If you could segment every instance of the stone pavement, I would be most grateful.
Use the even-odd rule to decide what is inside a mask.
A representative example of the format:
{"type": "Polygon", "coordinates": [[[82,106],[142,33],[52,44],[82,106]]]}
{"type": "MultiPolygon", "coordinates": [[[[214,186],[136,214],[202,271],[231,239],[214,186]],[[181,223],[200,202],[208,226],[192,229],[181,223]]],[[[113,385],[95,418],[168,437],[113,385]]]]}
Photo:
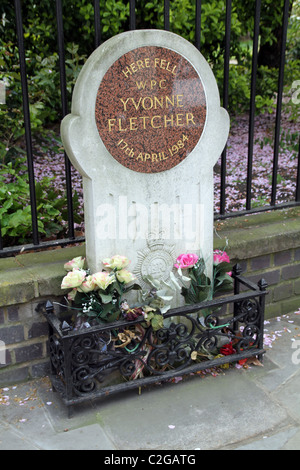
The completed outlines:
{"type": "Polygon", "coordinates": [[[122,451],[151,450],[157,453],[161,450],[195,452],[201,450],[300,450],[300,312],[266,322],[265,329],[266,354],[263,367],[251,365],[247,369],[237,368],[199,375],[174,383],[167,383],[143,389],[141,395],[135,390],[76,406],[72,418],[67,418],[67,411],[58,394],[52,392],[48,377],[32,382],[6,387],[0,391],[0,450],[104,450],[106,455],[122,455],[122,451]]]}

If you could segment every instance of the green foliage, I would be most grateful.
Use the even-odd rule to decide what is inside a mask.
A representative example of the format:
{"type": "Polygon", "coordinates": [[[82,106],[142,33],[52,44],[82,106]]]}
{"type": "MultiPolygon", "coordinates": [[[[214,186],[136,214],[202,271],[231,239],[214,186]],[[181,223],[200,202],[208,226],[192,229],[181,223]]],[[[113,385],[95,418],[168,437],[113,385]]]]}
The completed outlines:
{"type": "MultiPolygon", "coordinates": [[[[0,170],[0,207],[1,229],[2,237],[7,244],[17,245],[32,242],[32,225],[30,199],[27,169],[24,158],[18,158],[14,166],[10,161],[7,165],[3,164],[0,170]]],[[[38,230],[40,235],[47,238],[57,235],[64,235],[66,231],[66,225],[67,217],[66,208],[67,204],[65,195],[58,190],[52,188],[53,178],[45,177],[35,185],[38,217],[38,230]]],[[[75,207],[78,207],[78,200],[75,195],[74,200],[75,207]]]]}
{"type": "Polygon", "coordinates": [[[78,291],[77,292],[74,299],[74,308],[78,309],[78,316],[83,316],[90,320],[96,320],[101,323],[112,322],[116,321],[119,319],[121,312],[121,304],[125,294],[132,290],[139,290],[140,286],[136,284],[126,285],[125,283],[119,282],[117,279],[105,289],[100,289],[94,292],[85,293],[78,291]]]}
{"type": "MultiPolygon", "coordinates": [[[[115,1],[116,2],[106,1],[103,7],[102,12],[102,35],[104,40],[119,33],[124,31],[128,24],[129,14],[129,2],[115,1]]],[[[101,2],[100,7],[101,9],[101,2]]]]}
{"type": "MultiPolygon", "coordinates": [[[[2,138],[0,144],[0,158],[3,163],[13,160],[21,152],[20,139],[24,136],[25,132],[23,117],[21,83],[19,65],[17,59],[17,48],[10,42],[4,45],[0,43],[0,51],[2,55],[2,62],[0,59],[0,80],[4,81],[7,91],[5,104],[0,105],[0,132],[2,138]]],[[[28,82],[28,88],[30,107],[31,128],[33,135],[45,136],[48,131],[48,127],[60,120],[61,110],[60,77],[58,62],[59,58],[57,53],[46,57],[42,55],[33,56],[32,51],[27,52],[30,64],[34,63],[34,74],[28,82]]],[[[67,53],[66,63],[67,89],[69,99],[71,99],[72,90],[79,73],[85,57],[78,54],[79,45],[69,44],[66,49],[67,53]]]]}
{"type": "MultiPolygon", "coordinates": [[[[22,3],[23,21],[30,104],[31,124],[33,132],[41,132],[51,124],[60,120],[61,113],[59,68],[57,39],[55,2],[28,0],[22,3]]],[[[0,131],[2,136],[0,148],[0,157],[8,161],[17,155],[20,147],[19,140],[24,133],[22,106],[22,99],[16,39],[14,6],[9,0],[2,0],[0,8],[0,79],[5,81],[7,89],[7,105],[0,105],[0,131]]],[[[229,111],[232,115],[249,109],[251,75],[252,45],[251,34],[254,24],[254,11],[255,3],[251,0],[236,0],[232,5],[230,85],[229,94],[229,111]]],[[[66,69],[69,103],[74,84],[84,62],[94,48],[94,14],[93,3],[89,0],[75,0],[63,3],[64,25],[64,32],[66,47],[66,69]]],[[[225,23],[226,9],[224,0],[203,0],[201,12],[201,51],[213,68],[222,97],[224,65],[223,57],[225,45],[225,23]]],[[[102,41],[129,28],[129,1],[100,0],[101,29],[102,41]]],[[[195,43],[195,0],[175,0],[170,3],[170,30],[195,43]]],[[[265,0],[262,4],[260,45],[273,44],[278,40],[278,32],[282,19],[283,0],[279,0],[276,4],[271,0],[265,0]]],[[[138,0],[136,4],[137,28],[164,28],[163,19],[164,2],[157,0],[138,0]]],[[[257,82],[257,96],[256,103],[257,111],[269,110],[277,88],[276,72],[267,67],[260,67],[257,82]]],[[[290,79],[299,64],[292,62],[299,59],[299,0],[294,0],[294,9],[291,15],[288,38],[287,64],[286,83],[291,83],[290,79]]]]}
{"type": "Polygon", "coordinates": [[[287,60],[300,60],[300,43],[299,39],[300,19],[300,0],[294,0],[293,5],[292,13],[290,18],[287,36],[287,60]]]}
{"type": "MultiPolygon", "coordinates": [[[[22,4],[22,10],[31,123],[31,128],[34,135],[45,135],[50,127],[61,120],[60,80],[55,2],[28,0],[22,4]]],[[[0,7],[0,80],[5,82],[6,90],[6,103],[0,105],[0,162],[4,163],[13,162],[24,153],[24,124],[22,104],[22,94],[13,2],[9,0],[2,0],[0,7]]],[[[232,116],[249,110],[252,56],[252,37],[255,3],[251,0],[235,0],[232,4],[231,39],[231,56],[229,76],[229,111],[232,116]]],[[[69,106],[74,85],[83,64],[94,48],[94,15],[93,2],[89,0],[75,0],[63,3],[64,38],[66,47],[65,60],[69,106]]],[[[212,67],[222,96],[223,90],[226,0],[201,0],[201,51],[212,67]]],[[[129,28],[129,2],[120,0],[99,0],[101,20],[101,37],[102,41],[129,28]]],[[[285,73],[286,92],[290,91],[293,83],[297,80],[300,63],[299,35],[300,1],[294,0],[289,25],[287,46],[287,61],[285,73]]],[[[170,30],[195,43],[196,0],[173,0],[170,4],[170,30]]],[[[278,43],[282,21],[283,1],[265,0],[262,4],[260,32],[260,48],[278,43]]],[[[260,64],[258,70],[256,93],[256,112],[271,111],[277,89],[277,69],[260,64]]],[[[137,28],[151,28],[162,29],[164,25],[164,3],[160,0],[137,0],[136,5],[137,28]]],[[[299,119],[299,106],[290,99],[285,105],[293,120],[299,119]]],[[[22,217],[29,217],[27,208],[22,217]]]]}

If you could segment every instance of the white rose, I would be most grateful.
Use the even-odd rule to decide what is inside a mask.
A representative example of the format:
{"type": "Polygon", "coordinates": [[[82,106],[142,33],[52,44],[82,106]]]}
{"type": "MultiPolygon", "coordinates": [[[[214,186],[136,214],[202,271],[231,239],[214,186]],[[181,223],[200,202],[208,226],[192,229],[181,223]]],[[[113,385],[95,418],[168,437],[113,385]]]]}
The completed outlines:
{"type": "Polygon", "coordinates": [[[93,282],[100,288],[104,290],[112,283],[115,281],[115,276],[107,272],[98,272],[100,273],[95,273],[92,277],[93,282]]]}
{"type": "Polygon", "coordinates": [[[82,282],[84,281],[86,276],[86,272],[82,270],[77,269],[72,271],[71,271],[63,278],[61,286],[62,289],[73,288],[81,286],[82,282]]]}
{"type": "Polygon", "coordinates": [[[122,269],[116,272],[116,276],[119,282],[122,282],[126,284],[136,279],[134,275],[130,272],[124,269],[122,269]]]}
{"type": "Polygon", "coordinates": [[[86,277],[86,278],[78,289],[81,292],[87,293],[92,291],[96,288],[96,284],[93,278],[94,277],[90,275],[86,277]]]}
{"type": "Polygon", "coordinates": [[[118,255],[116,255],[111,258],[107,258],[103,260],[103,262],[104,266],[113,269],[122,269],[126,267],[130,262],[127,257],[118,255]]]}
{"type": "Polygon", "coordinates": [[[81,257],[77,257],[66,263],[65,262],[64,269],[68,271],[72,271],[74,269],[83,269],[84,264],[85,262],[85,258],[83,258],[80,256],[81,257]]]}

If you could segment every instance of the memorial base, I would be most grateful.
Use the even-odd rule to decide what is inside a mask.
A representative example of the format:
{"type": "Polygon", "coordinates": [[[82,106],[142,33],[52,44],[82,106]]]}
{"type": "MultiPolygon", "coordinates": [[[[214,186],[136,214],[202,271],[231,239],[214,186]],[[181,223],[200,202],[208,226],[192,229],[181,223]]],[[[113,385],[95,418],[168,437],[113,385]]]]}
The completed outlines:
{"type": "Polygon", "coordinates": [[[265,352],[263,346],[265,298],[267,285],[263,279],[256,285],[241,276],[238,264],[233,268],[234,293],[218,299],[173,309],[164,314],[164,327],[154,330],[152,325],[147,325],[143,317],[130,321],[119,321],[76,330],[71,328],[68,323],[59,319],[55,314],[53,305],[48,301],[45,313],[49,326],[50,360],[51,371],[50,376],[53,388],[58,392],[70,412],[72,406],[87,400],[96,399],[127,390],[170,380],[175,377],[182,376],[206,369],[240,361],[255,356],[261,361],[265,352]],[[243,292],[239,292],[242,285],[247,288],[243,292]]]}

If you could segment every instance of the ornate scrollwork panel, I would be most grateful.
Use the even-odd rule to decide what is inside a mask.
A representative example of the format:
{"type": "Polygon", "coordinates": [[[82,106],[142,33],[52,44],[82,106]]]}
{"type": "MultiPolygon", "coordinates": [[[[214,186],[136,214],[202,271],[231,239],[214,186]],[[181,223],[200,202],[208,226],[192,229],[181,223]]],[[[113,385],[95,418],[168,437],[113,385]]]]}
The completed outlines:
{"type": "Polygon", "coordinates": [[[63,378],[65,374],[64,370],[65,358],[63,349],[61,343],[56,336],[55,337],[54,335],[50,337],[49,342],[50,358],[51,364],[54,369],[55,370],[57,375],[63,378]]]}
{"type": "Polygon", "coordinates": [[[260,314],[259,307],[257,299],[248,299],[238,303],[239,319],[240,322],[249,323],[255,323],[259,318],[260,314]]]}
{"type": "Polygon", "coordinates": [[[165,314],[165,325],[157,331],[144,323],[133,324],[129,322],[121,328],[101,329],[91,332],[85,330],[79,335],[69,338],[58,338],[54,335],[50,339],[50,353],[52,365],[56,372],[65,383],[71,381],[74,396],[86,396],[95,392],[101,387],[105,378],[114,371],[118,371],[126,380],[153,375],[161,376],[170,370],[176,372],[188,368],[197,359],[198,355],[205,358],[220,352],[220,347],[229,343],[233,344],[233,350],[237,353],[258,347],[260,338],[263,333],[260,329],[260,314],[259,305],[256,299],[240,301],[234,315],[229,318],[222,318],[215,311],[200,320],[199,315],[177,314],[165,314]],[[65,365],[68,361],[70,378],[65,378],[65,365]],[[68,349],[62,347],[65,339],[68,343],[68,349]],[[240,327],[238,332],[236,325],[240,327]]]}

